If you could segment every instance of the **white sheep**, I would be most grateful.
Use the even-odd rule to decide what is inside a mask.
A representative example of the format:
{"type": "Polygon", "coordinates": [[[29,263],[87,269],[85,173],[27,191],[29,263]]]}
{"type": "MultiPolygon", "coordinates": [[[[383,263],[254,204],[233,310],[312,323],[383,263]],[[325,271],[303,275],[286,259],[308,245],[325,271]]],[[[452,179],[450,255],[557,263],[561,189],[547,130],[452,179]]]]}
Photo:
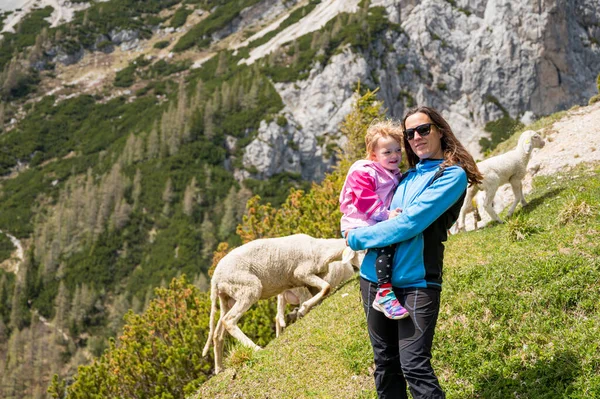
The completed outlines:
{"type": "Polygon", "coordinates": [[[261,348],[245,335],[237,325],[238,321],[247,310],[260,299],[265,299],[279,294],[291,288],[306,286],[318,288],[318,293],[302,303],[297,316],[302,317],[330,291],[331,286],[318,275],[326,275],[329,263],[342,259],[342,254],[346,246],[344,239],[318,239],[302,234],[276,238],[257,239],[234,249],[221,259],[217,265],[211,280],[211,305],[209,334],[203,352],[203,356],[207,355],[212,340],[214,347],[215,375],[223,370],[223,343],[226,330],[242,344],[256,350],[261,348]],[[220,316],[215,328],[215,320],[217,309],[216,300],[220,301],[220,316]]]}
{"type": "Polygon", "coordinates": [[[507,214],[508,218],[512,215],[519,201],[523,206],[527,205],[522,190],[522,180],[526,174],[527,166],[534,148],[543,148],[545,143],[539,133],[528,129],[520,135],[518,145],[512,150],[477,163],[478,168],[483,175],[483,180],[481,184],[469,187],[458,219],[457,227],[459,231],[465,230],[465,215],[476,208],[475,195],[480,191],[484,191],[483,207],[493,220],[503,223],[493,208],[493,201],[498,188],[510,182],[515,199],[507,214]]]}
{"type": "MultiPolygon", "coordinates": [[[[332,288],[340,285],[351,278],[360,266],[364,257],[366,251],[354,251],[347,246],[343,253],[341,261],[336,261],[329,264],[327,273],[321,278],[329,283],[332,288]]],[[[286,325],[286,321],[285,309],[287,304],[295,305],[299,305],[306,301],[316,294],[315,289],[310,287],[299,287],[284,291],[277,296],[277,314],[275,318],[276,330],[276,337],[279,337],[286,325]]],[[[297,309],[287,316],[293,320],[297,318],[297,309]]]]}

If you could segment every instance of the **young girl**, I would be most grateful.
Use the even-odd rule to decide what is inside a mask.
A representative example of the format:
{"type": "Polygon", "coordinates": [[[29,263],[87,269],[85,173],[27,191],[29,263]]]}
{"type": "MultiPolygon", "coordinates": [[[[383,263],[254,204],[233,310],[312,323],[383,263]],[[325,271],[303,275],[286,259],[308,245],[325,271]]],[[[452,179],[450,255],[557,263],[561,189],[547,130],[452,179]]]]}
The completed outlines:
{"type": "MultiPolygon", "coordinates": [[[[349,170],[340,195],[340,209],[343,214],[341,221],[341,230],[345,234],[352,228],[370,226],[398,215],[399,209],[390,211],[389,206],[395,189],[399,182],[401,175],[399,168],[402,158],[402,128],[391,121],[383,121],[372,124],[367,130],[365,138],[366,150],[366,159],[355,162],[349,170]]],[[[373,308],[382,312],[390,319],[402,319],[409,316],[408,312],[398,301],[392,289],[391,280],[392,264],[396,246],[388,246],[383,248],[376,248],[377,255],[376,268],[378,283],[378,290],[373,304],[373,308]]]]}

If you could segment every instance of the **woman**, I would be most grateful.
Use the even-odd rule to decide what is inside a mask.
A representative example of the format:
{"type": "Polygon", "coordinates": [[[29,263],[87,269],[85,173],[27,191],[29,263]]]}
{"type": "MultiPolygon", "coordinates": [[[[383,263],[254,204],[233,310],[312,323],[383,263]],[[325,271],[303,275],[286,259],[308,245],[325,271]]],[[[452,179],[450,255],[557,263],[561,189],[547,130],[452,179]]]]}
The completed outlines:
{"type": "Polygon", "coordinates": [[[482,178],[472,157],[456,138],[447,122],[436,110],[428,107],[419,107],[408,112],[402,122],[407,160],[410,168],[396,190],[390,208],[399,208],[403,211],[395,218],[367,227],[351,230],[347,234],[348,245],[355,250],[384,247],[393,244],[398,244],[393,264],[392,279],[393,290],[403,306],[409,311],[411,317],[400,320],[389,320],[383,313],[371,311],[377,288],[377,276],[374,264],[376,253],[369,251],[361,267],[361,290],[375,362],[375,382],[379,399],[409,398],[406,391],[408,385],[413,398],[444,398],[445,396],[431,365],[431,350],[439,309],[442,280],[443,253],[448,229],[456,221],[468,184],[478,184],[482,178]]]}

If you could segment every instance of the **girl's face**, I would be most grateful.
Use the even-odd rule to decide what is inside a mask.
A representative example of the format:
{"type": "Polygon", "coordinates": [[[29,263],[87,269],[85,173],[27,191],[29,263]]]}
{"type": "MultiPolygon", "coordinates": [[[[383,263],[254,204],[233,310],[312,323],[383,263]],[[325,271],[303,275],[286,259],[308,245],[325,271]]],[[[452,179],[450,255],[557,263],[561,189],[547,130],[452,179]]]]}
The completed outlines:
{"type": "Polygon", "coordinates": [[[402,160],[402,151],[400,143],[390,136],[378,138],[370,158],[373,161],[377,162],[386,169],[393,172],[397,171],[402,160]]]}
{"type": "Polygon", "coordinates": [[[441,139],[442,135],[438,128],[432,122],[428,115],[419,112],[411,115],[405,119],[405,133],[412,150],[417,155],[419,159],[443,159],[444,155],[443,153],[441,139]],[[423,131],[423,135],[419,134],[419,130],[423,131]]]}

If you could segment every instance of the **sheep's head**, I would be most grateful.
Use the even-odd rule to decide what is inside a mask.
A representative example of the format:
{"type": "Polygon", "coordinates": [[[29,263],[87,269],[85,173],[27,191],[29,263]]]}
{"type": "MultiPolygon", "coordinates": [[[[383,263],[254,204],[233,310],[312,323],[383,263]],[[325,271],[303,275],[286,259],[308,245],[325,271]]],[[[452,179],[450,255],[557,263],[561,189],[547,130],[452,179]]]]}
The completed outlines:
{"type": "Polygon", "coordinates": [[[526,154],[530,154],[534,148],[544,148],[545,142],[539,133],[531,130],[527,130],[520,135],[519,144],[526,154]]]}
{"type": "Polygon", "coordinates": [[[346,247],[343,252],[342,257],[342,264],[351,264],[354,268],[359,269],[366,254],[366,250],[354,251],[350,247],[346,247]]]}

